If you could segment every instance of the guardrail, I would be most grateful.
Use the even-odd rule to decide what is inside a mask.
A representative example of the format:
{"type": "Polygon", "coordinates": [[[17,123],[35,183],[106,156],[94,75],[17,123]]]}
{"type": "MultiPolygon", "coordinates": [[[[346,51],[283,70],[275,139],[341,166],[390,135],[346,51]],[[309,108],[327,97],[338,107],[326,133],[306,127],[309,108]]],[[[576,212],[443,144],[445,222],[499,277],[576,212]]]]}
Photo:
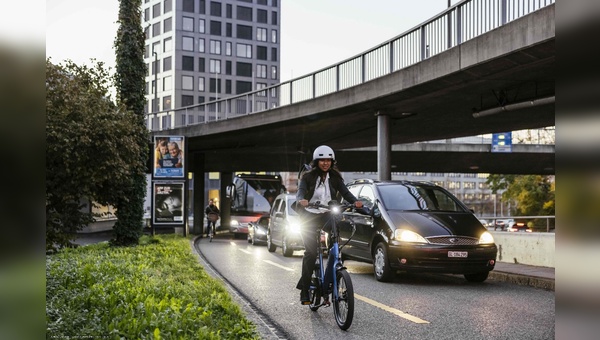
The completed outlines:
{"type": "Polygon", "coordinates": [[[494,227],[496,220],[501,220],[512,219],[516,221],[530,220],[541,219],[545,219],[546,221],[546,232],[550,232],[550,222],[551,220],[555,220],[555,216],[482,216],[477,218],[482,219],[483,219],[490,222],[491,223],[490,227],[494,227]]]}
{"type": "Polygon", "coordinates": [[[199,104],[147,114],[147,126],[150,131],[159,131],[179,127],[239,117],[301,102],[347,89],[389,74],[417,63],[533,12],[555,3],[555,0],[466,0],[456,4],[425,22],[407,31],[360,54],[310,74],[252,92],[199,104]]]}

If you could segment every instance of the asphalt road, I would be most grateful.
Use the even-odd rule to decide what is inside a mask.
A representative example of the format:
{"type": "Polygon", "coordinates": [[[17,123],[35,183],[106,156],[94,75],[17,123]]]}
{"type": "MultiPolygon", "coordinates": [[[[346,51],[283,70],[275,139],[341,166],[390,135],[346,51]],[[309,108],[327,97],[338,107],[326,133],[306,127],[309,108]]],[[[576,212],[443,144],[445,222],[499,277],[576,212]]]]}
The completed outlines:
{"type": "Polygon", "coordinates": [[[294,288],[300,275],[302,251],[296,251],[292,257],[284,257],[279,248],[272,254],[263,246],[254,246],[241,239],[234,239],[228,234],[218,235],[210,244],[206,238],[196,240],[195,247],[203,264],[209,273],[224,280],[249,317],[258,325],[264,339],[467,339],[555,339],[555,300],[553,291],[511,284],[490,279],[483,283],[469,283],[460,275],[419,274],[404,274],[397,276],[392,283],[380,283],[374,279],[371,265],[350,261],[344,262],[351,274],[356,299],[354,320],[348,332],[340,330],[335,323],[332,308],[321,308],[315,312],[299,304],[299,291],[294,288]]]}

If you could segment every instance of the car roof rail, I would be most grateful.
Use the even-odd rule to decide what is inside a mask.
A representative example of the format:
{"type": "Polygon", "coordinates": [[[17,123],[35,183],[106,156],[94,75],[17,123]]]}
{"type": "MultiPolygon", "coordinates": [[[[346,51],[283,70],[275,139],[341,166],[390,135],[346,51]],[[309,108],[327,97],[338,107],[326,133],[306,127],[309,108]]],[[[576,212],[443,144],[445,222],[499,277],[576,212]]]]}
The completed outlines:
{"type": "Polygon", "coordinates": [[[370,184],[375,183],[375,180],[371,179],[358,179],[354,180],[347,184],[350,184],[348,185],[357,184],[361,184],[366,183],[370,184]]]}

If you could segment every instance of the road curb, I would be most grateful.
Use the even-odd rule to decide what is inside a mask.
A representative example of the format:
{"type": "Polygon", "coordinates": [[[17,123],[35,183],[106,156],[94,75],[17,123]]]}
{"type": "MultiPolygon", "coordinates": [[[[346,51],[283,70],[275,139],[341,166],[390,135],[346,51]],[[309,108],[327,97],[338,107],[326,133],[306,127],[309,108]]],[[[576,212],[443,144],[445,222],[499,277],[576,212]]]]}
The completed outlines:
{"type": "Polygon", "coordinates": [[[513,284],[529,286],[548,290],[555,291],[555,280],[546,278],[536,277],[504,272],[493,271],[489,273],[489,279],[493,280],[512,283],[513,284]]]}

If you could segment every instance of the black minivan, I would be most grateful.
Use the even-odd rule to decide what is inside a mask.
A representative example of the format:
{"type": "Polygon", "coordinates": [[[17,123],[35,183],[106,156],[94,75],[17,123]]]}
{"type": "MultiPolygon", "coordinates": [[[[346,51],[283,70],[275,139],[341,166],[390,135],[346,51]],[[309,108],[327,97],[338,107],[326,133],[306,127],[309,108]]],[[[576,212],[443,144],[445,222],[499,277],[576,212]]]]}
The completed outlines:
{"type": "Polygon", "coordinates": [[[375,278],[379,281],[388,281],[396,271],[417,272],[429,272],[461,274],[470,282],[482,282],[486,280],[490,271],[494,269],[497,252],[497,247],[491,234],[465,205],[444,188],[429,182],[357,180],[347,184],[349,190],[372,212],[368,216],[351,212],[344,213],[345,218],[351,220],[355,227],[354,236],[349,227],[341,228],[341,244],[348,242],[342,249],[342,258],[373,263],[375,278]]]}

